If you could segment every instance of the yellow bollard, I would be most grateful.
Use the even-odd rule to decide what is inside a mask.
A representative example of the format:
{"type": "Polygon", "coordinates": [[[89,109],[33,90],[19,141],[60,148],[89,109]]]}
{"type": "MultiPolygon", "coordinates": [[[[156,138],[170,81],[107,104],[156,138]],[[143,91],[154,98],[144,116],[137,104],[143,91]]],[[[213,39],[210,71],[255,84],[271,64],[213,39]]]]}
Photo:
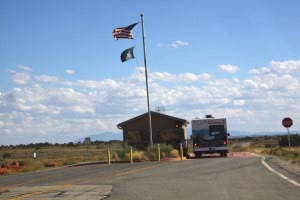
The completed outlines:
{"type": "Polygon", "coordinates": [[[109,146],[107,149],[108,159],[108,165],[111,165],[110,150],[109,146]]]}
{"type": "Polygon", "coordinates": [[[133,156],[132,147],[130,147],[130,163],[133,164],[133,156]]]}
{"type": "Polygon", "coordinates": [[[157,144],[158,157],[158,161],[160,161],[161,160],[160,155],[160,144],[157,144]]]}
{"type": "Polygon", "coordinates": [[[180,155],[182,161],[183,159],[183,147],[181,143],[180,145],[180,155]]]}

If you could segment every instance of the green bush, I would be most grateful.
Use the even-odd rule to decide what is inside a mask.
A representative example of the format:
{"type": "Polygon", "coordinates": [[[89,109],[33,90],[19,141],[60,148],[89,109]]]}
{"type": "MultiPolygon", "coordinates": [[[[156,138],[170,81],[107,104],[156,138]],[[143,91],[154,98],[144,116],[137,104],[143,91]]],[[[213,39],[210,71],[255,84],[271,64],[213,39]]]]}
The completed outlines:
{"type": "Polygon", "coordinates": [[[149,159],[149,160],[154,161],[154,160],[158,160],[157,153],[156,151],[147,151],[147,155],[149,159]]]}
{"type": "Polygon", "coordinates": [[[157,147],[155,144],[154,146],[150,147],[152,146],[148,146],[146,150],[146,153],[149,159],[152,160],[157,160],[158,159],[157,154],[157,147]]]}
{"type": "Polygon", "coordinates": [[[67,160],[63,162],[63,165],[73,165],[77,163],[76,161],[72,160],[67,160]]]}
{"type": "Polygon", "coordinates": [[[130,149],[128,145],[124,145],[126,146],[121,150],[117,151],[117,154],[120,159],[124,159],[126,154],[127,153],[131,150],[130,149]]]}
{"type": "Polygon", "coordinates": [[[19,164],[20,166],[24,166],[29,162],[27,162],[23,160],[19,160],[19,164]]]}
{"type": "Polygon", "coordinates": [[[174,150],[173,146],[171,145],[162,144],[161,146],[160,144],[160,149],[161,153],[165,153],[166,157],[168,157],[169,159],[171,151],[174,150]]]}
{"type": "MultiPolygon", "coordinates": [[[[160,157],[163,158],[170,158],[171,156],[171,151],[175,150],[174,149],[172,145],[162,144],[160,146],[160,157]]],[[[155,145],[151,147],[150,146],[147,148],[146,153],[150,160],[158,160],[157,153],[158,155],[158,152],[157,145],[155,145]]]]}
{"type": "Polygon", "coordinates": [[[4,152],[3,156],[2,154],[3,158],[11,158],[11,154],[6,152],[5,154],[4,152]]]}

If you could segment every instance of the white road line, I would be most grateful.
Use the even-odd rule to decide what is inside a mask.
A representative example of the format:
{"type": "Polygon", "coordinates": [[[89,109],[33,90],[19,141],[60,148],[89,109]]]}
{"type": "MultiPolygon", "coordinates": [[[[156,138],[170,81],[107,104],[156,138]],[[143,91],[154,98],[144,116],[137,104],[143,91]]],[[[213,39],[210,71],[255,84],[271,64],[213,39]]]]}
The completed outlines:
{"type": "Polygon", "coordinates": [[[280,177],[295,185],[300,187],[300,183],[297,182],[289,178],[277,171],[270,167],[265,161],[265,157],[262,156],[261,163],[270,171],[274,173],[280,177]]]}

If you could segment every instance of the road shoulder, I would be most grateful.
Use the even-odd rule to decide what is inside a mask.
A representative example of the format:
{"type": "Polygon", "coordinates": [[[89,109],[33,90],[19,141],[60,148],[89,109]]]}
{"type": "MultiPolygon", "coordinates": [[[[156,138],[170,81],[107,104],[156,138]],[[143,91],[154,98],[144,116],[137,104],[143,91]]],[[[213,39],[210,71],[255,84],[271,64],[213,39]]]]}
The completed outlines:
{"type": "Polygon", "coordinates": [[[283,160],[276,157],[268,156],[265,157],[265,162],[272,168],[283,175],[299,183],[300,183],[300,165],[291,163],[288,161],[283,160]]]}

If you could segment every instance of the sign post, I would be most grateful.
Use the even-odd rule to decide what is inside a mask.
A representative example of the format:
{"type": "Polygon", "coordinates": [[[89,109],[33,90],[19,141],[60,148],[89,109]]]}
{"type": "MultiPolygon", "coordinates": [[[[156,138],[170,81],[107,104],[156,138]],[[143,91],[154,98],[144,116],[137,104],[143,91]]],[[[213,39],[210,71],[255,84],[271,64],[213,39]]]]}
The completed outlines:
{"type": "Polygon", "coordinates": [[[290,138],[289,129],[293,124],[293,120],[291,118],[287,117],[282,120],[282,124],[286,129],[287,127],[288,142],[289,150],[291,147],[290,138]]]}

